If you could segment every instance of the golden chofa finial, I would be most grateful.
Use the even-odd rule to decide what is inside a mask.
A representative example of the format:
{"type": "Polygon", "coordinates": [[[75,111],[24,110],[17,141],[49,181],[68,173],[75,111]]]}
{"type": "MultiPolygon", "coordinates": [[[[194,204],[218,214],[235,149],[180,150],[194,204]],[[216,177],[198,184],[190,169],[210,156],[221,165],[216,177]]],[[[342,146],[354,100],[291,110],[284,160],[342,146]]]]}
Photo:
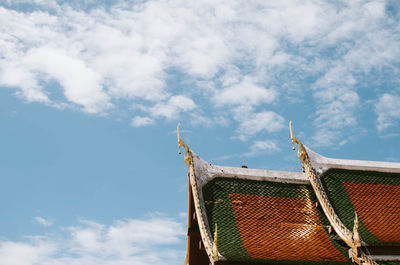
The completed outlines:
{"type": "Polygon", "coordinates": [[[213,255],[214,261],[218,261],[219,260],[218,251],[218,231],[217,222],[215,225],[214,239],[213,246],[213,255]]]}
{"type": "Polygon", "coordinates": [[[363,258],[359,256],[360,252],[359,254],[358,248],[361,247],[361,240],[360,236],[358,232],[358,228],[359,222],[357,213],[355,211],[355,216],[353,230],[352,241],[351,252],[351,256],[352,260],[356,262],[358,264],[363,264],[364,262],[363,258]]]}
{"type": "Polygon", "coordinates": [[[292,121],[289,122],[290,133],[292,145],[292,149],[295,150],[295,146],[294,143],[296,139],[298,142],[297,138],[295,138],[293,133],[292,126],[292,121]]]}
{"type": "Polygon", "coordinates": [[[359,222],[357,213],[355,211],[355,216],[353,230],[353,243],[355,247],[360,247],[361,245],[361,239],[358,230],[359,222]]]}
{"type": "Polygon", "coordinates": [[[179,150],[178,153],[181,154],[181,149],[179,149],[183,146],[185,149],[185,155],[184,160],[187,165],[190,166],[192,161],[192,157],[191,156],[189,147],[187,146],[181,138],[180,135],[180,127],[181,123],[179,123],[177,127],[177,132],[178,146],[179,150]]]}
{"type": "Polygon", "coordinates": [[[298,156],[302,163],[303,162],[305,161],[306,152],[304,147],[302,143],[295,137],[294,136],[292,128],[292,121],[290,121],[289,124],[291,140],[293,146],[293,150],[295,150],[295,145],[293,144],[297,143],[298,147],[298,156]]]}

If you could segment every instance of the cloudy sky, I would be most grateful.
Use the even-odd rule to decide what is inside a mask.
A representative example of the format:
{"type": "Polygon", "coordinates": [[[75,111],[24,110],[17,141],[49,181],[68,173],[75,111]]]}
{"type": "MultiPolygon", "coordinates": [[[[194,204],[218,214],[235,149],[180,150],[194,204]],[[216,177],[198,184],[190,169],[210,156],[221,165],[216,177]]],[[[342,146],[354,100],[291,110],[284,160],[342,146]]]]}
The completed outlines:
{"type": "Polygon", "coordinates": [[[186,166],[177,152],[176,124],[182,121],[182,137],[191,148],[207,161],[221,165],[299,171],[301,166],[290,146],[288,124],[293,119],[295,133],[304,143],[322,155],[340,158],[391,161],[400,161],[400,5],[398,1],[342,1],[328,0],[276,1],[188,0],[110,1],[0,0],[0,230],[0,264],[40,265],[183,264],[185,248],[185,215],[187,200],[186,166]]]}

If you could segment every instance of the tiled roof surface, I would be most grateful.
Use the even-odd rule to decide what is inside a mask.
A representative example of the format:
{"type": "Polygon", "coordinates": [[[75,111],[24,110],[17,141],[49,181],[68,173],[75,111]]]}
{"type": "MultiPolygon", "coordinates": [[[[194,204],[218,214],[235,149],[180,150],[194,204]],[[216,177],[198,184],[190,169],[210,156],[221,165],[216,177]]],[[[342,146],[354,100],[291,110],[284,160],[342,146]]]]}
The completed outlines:
{"type": "Polygon", "coordinates": [[[203,187],[203,193],[209,226],[213,235],[217,224],[218,229],[218,249],[221,255],[230,261],[263,262],[271,264],[350,264],[347,255],[347,249],[338,244],[328,232],[329,224],[322,212],[316,204],[317,200],[310,185],[282,183],[267,181],[258,181],[233,178],[215,178],[203,187]]]}
{"type": "Polygon", "coordinates": [[[348,229],[353,230],[354,212],[357,212],[360,221],[359,228],[361,239],[369,245],[400,245],[400,174],[396,173],[389,173],[334,169],[329,169],[321,178],[324,189],[336,213],[348,229]]]}

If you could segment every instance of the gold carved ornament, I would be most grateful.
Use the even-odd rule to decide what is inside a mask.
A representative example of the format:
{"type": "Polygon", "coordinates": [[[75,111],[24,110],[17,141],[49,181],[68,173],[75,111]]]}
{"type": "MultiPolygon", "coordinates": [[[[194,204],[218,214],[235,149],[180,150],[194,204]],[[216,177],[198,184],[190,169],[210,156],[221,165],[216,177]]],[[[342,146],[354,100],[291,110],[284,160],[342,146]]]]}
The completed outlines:
{"type": "MultiPolygon", "coordinates": [[[[218,253],[217,247],[213,245],[213,242],[216,246],[217,242],[218,241],[212,242],[207,235],[206,228],[204,221],[201,217],[200,201],[197,190],[198,189],[196,183],[194,173],[194,168],[192,156],[190,149],[181,138],[180,133],[180,122],[177,127],[177,136],[179,152],[178,151],[179,155],[181,152],[180,148],[183,147],[185,148],[184,160],[188,167],[189,171],[189,181],[188,204],[188,232],[192,226],[192,220],[191,216],[192,208],[191,202],[192,198],[195,206],[193,210],[198,218],[198,224],[200,231],[201,236],[206,252],[209,257],[212,264],[219,259],[218,255],[214,255],[213,249],[216,248],[218,253]]],[[[185,261],[185,265],[189,265],[190,241],[190,233],[188,233],[187,242],[187,251],[185,261]]],[[[214,235],[218,238],[218,234],[214,235]]]]}
{"type": "Polygon", "coordinates": [[[177,127],[177,136],[178,142],[179,154],[181,154],[181,149],[179,148],[184,147],[185,149],[185,153],[184,160],[189,168],[192,162],[192,158],[190,153],[190,149],[189,148],[181,138],[180,135],[180,127],[181,123],[179,123],[177,127]]]}
{"type": "Polygon", "coordinates": [[[328,199],[323,189],[322,184],[316,174],[306,150],[303,144],[294,136],[292,128],[292,120],[289,124],[291,140],[293,146],[293,150],[295,150],[295,142],[298,146],[298,156],[302,164],[304,171],[309,179],[322,208],[330,223],[336,232],[339,236],[350,248],[349,254],[353,261],[360,265],[378,265],[373,259],[369,257],[360,249],[361,245],[361,240],[360,236],[358,232],[358,217],[356,213],[354,223],[353,232],[346,228],[339,218],[335,212],[328,199]]]}
{"type": "MultiPolygon", "coordinates": [[[[189,148],[180,137],[180,124],[181,126],[180,122],[177,127],[177,134],[178,146],[179,150],[178,153],[181,154],[181,147],[183,146],[185,149],[185,156],[184,160],[188,167],[191,168],[191,161],[190,150],[189,148]]],[[[188,214],[187,229],[189,232],[192,226],[192,219],[191,215],[192,209],[191,205],[192,193],[190,181],[190,177],[189,179],[188,192],[188,214]]],[[[187,239],[187,251],[184,263],[185,265],[189,265],[190,242],[190,235],[188,232],[187,239]]]]}

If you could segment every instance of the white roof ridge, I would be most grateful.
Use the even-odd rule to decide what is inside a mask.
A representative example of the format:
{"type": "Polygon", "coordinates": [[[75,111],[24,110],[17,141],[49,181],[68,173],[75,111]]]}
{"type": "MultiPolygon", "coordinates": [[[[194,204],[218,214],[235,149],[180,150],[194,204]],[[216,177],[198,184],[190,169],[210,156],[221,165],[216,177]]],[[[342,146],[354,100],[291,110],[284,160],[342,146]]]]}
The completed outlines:
{"type": "Polygon", "coordinates": [[[213,179],[217,177],[221,177],[242,179],[262,181],[268,181],[285,183],[302,184],[310,184],[310,183],[305,173],[299,172],[282,171],[261,169],[245,168],[238,167],[220,166],[214,165],[205,161],[201,158],[196,153],[191,150],[193,162],[196,178],[198,182],[200,187],[202,187],[207,183],[213,179]]]}
{"type": "Polygon", "coordinates": [[[374,171],[392,173],[400,173],[400,163],[379,161],[355,160],[347,159],[343,159],[329,158],[321,155],[304,146],[312,164],[315,169],[324,171],[330,168],[346,169],[351,170],[355,170],[374,171]]]}

